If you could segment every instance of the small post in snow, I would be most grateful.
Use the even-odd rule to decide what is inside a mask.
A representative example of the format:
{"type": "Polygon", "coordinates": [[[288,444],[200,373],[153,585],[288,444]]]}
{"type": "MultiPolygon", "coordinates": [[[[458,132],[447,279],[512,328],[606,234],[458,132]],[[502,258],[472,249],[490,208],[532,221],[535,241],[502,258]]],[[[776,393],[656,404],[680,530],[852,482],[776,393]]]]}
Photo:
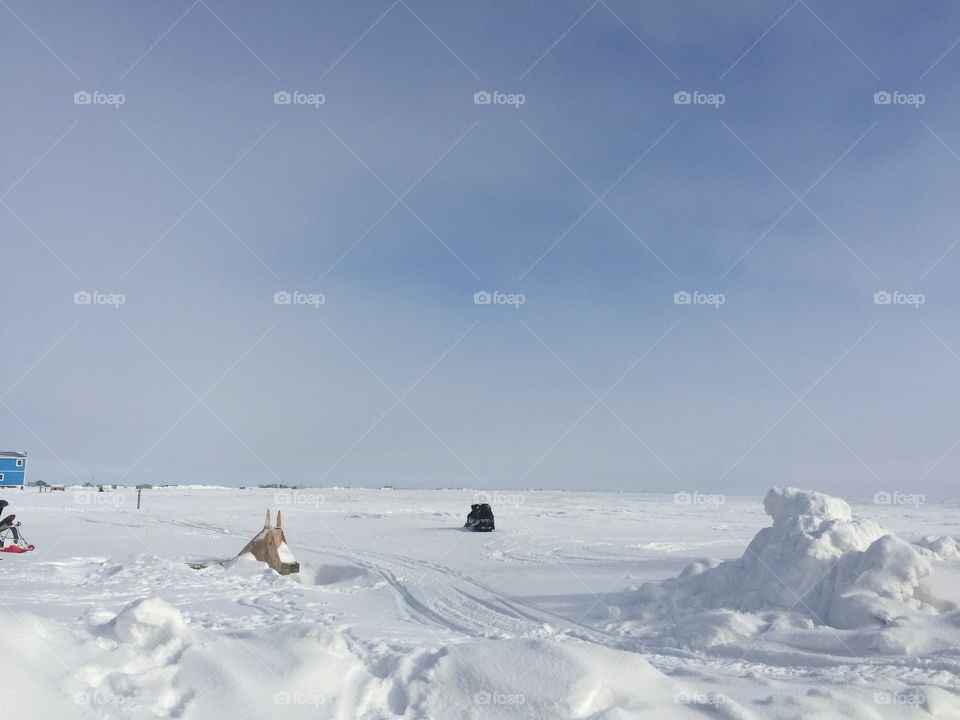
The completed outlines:
{"type": "Polygon", "coordinates": [[[141,506],[141,496],[142,490],[147,489],[151,489],[154,485],[145,483],[143,484],[139,484],[136,486],[137,492],[137,509],[139,510],[141,506]]]}

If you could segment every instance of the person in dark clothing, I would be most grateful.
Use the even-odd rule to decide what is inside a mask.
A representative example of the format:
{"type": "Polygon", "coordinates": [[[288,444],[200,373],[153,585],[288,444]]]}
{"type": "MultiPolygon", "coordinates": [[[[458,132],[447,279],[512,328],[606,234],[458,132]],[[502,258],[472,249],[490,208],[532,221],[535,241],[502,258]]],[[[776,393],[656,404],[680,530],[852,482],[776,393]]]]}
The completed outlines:
{"type": "Polygon", "coordinates": [[[0,500],[0,527],[0,532],[7,530],[11,531],[14,541],[15,542],[19,542],[19,533],[13,520],[13,515],[3,517],[3,511],[9,504],[9,502],[5,500],[0,500]]]}

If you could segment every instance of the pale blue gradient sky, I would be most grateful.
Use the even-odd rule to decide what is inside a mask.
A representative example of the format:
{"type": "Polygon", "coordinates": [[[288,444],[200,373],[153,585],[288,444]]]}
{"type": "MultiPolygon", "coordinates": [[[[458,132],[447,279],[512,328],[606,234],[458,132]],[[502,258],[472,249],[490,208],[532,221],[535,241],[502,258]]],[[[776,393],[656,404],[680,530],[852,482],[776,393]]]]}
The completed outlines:
{"type": "Polygon", "coordinates": [[[950,497],[960,462],[960,328],[957,316],[959,135],[960,8],[951,3],[834,3],[510,2],[32,2],[5,0],[0,9],[0,144],[0,247],[4,270],[0,291],[0,446],[30,451],[32,478],[184,482],[579,488],[753,492],[784,482],[857,496],[901,488],[950,497]],[[479,289],[524,293],[522,308],[475,306],[471,296],[479,289]],[[273,305],[273,293],[285,289],[326,295],[320,309],[273,305]],[[478,89],[524,93],[522,108],[473,105],[478,89]],[[924,293],[922,308],[875,306],[879,289],[924,293]],[[721,309],[673,305],[678,290],[724,293],[721,309]],[[124,293],[121,309],[74,305],[79,290],[124,293]],[[673,104],[677,90],[724,93],[720,109],[673,104]],[[276,90],[324,93],[320,108],[274,105],[276,90]],[[73,105],[79,90],[125,94],[121,108],[73,105]],[[874,105],[879,90],[925,94],[920,108],[874,105]]]}

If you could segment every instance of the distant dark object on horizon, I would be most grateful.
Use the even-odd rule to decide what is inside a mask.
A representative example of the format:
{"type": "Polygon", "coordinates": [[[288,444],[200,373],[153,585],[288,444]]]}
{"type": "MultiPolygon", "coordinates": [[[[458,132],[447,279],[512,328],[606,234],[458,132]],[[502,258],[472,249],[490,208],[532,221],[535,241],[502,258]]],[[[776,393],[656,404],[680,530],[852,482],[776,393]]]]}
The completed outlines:
{"type": "Polygon", "coordinates": [[[490,505],[486,503],[480,504],[473,504],[467,518],[464,528],[478,532],[490,532],[495,529],[494,516],[490,505]]]}

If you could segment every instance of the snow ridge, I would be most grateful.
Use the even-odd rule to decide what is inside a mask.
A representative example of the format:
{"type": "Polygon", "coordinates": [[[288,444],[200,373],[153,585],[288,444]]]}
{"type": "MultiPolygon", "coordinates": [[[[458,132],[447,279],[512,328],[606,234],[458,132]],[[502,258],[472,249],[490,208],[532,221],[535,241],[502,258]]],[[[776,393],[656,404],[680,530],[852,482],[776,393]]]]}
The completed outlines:
{"type": "Polygon", "coordinates": [[[650,623],[679,623],[681,633],[694,644],[722,642],[755,631],[756,618],[724,616],[723,611],[758,614],[774,610],[811,621],[816,625],[845,630],[882,627],[898,621],[940,613],[945,604],[936,602],[921,585],[931,572],[931,562],[942,558],[935,551],[956,552],[956,543],[951,540],[928,540],[925,547],[912,545],[869,519],[854,518],[846,501],[822,493],[791,488],[771,488],[763,502],[773,524],[757,533],[740,559],[724,562],[702,561],[689,566],[680,576],[662,583],[643,584],[634,599],[620,610],[620,618],[650,623]],[[700,614],[701,624],[691,620],[700,614]]]}

